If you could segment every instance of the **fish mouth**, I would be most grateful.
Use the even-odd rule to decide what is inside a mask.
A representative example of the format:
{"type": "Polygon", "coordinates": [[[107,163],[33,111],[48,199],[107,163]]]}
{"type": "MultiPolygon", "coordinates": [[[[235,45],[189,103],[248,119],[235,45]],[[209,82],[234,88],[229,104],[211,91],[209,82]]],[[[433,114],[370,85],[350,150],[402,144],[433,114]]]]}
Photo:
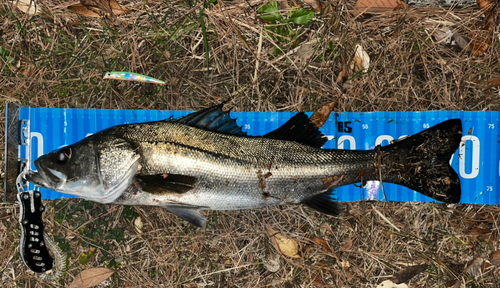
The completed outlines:
{"type": "Polygon", "coordinates": [[[57,190],[60,187],[67,181],[67,177],[64,173],[51,169],[47,167],[40,166],[40,164],[35,160],[35,166],[38,172],[30,171],[25,175],[26,180],[36,185],[51,189],[57,190]]]}

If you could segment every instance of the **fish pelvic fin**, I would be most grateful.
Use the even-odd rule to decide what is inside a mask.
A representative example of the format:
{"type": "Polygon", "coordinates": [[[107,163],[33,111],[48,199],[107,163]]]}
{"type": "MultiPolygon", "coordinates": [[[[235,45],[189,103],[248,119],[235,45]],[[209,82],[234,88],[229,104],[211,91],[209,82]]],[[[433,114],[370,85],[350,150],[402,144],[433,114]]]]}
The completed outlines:
{"type": "Polygon", "coordinates": [[[165,206],[164,208],[168,211],[172,213],[185,220],[191,224],[199,228],[203,228],[205,225],[207,221],[207,219],[197,211],[192,208],[181,207],[165,206]]]}
{"type": "Polygon", "coordinates": [[[449,163],[452,156],[459,147],[461,141],[462,131],[462,123],[460,119],[450,119],[412,136],[403,139],[384,147],[377,146],[376,150],[377,160],[382,169],[383,181],[389,182],[405,186],[423,194],[436,200],[448,203],[456,203],[460,202],[461,196],[461,186],[459,177],[449,163]]]}
{"type": "Polygon", "coordinates": [[[340,206],[337,200],[334,196],[334,188],[331,188],[325,192],[305,199],[301,203],[319,212],[329,215],[336,216],[340,216],[343,214],[340,206]]]}

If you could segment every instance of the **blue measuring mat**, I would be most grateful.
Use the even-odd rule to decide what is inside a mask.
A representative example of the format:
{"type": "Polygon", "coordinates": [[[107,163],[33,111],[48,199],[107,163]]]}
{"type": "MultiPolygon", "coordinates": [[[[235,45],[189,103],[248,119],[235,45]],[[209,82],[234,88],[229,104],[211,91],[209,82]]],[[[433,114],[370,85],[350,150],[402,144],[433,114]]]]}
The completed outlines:
{"type": "MultiPolygon", "coordinates": [[[[463,126],[462,143],[450,160],[452,166],[460,177],[462,190],[461,203],[500,205],[500,112],[496,111],[426,111],[424,112],[379,112],[361,113],[357,112],[333,113],[320,130],[328,137],[329,141],[324,145],[323,149],[357,149],[362,150],[373,149],[377,144],[386,145],[392,141],[408,135],[412,135],[448,119],[457,118],[462,119],[463,126]]],[[[30,147],[20,145],[19,158],[33,160],[42,155],[65,145],[73,144],[90,134],[115,125],[163,120],[171,117],[178,118],[194,111],[115,110],[80,109],[37,108],[24,107],[19,109],[19,119],[30,120],[22,122],[29,126],[30,147]]],[[[243,127],[243,131],[255,136],[267,133],[281,126],[296,113],[290,112],[232,112],[230,117],[237,118],[237,124],[243,127]]],[[[384,200],[379,181],[370,181],[363,188],[352,185],[338,187],[336,195],[339,201],[384,200]]],[[[406,201],[433,202],[434,200],[405,187],[384,182],[385,193],[388,201],[406,201]]],[[[75,198],[76,197],[41,188],[43,199],[75,198]]],[[[32,162],[31,169],[36,170],[32,162]]]]}

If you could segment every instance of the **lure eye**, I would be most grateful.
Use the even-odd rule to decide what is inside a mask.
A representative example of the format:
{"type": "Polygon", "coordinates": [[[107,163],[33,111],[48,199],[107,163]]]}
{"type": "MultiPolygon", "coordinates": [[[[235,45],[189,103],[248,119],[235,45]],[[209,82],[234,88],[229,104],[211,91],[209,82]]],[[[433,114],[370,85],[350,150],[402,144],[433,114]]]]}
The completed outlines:
{"type": "Polygon", "coordinates": [[[61,148],[56,154],[56,161],[60,164],[66,164],[69,160],[71,157],[72,152],[70,148],[61,148]]]}

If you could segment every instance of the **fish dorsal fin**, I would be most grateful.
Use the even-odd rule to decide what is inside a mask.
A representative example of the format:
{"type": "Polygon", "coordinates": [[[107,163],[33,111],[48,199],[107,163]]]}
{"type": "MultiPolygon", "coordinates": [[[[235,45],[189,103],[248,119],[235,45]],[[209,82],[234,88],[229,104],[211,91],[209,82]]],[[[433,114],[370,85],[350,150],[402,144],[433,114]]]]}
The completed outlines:
{"type": "Polygon", "coordinates": [[[222,108],[224,106],[225,102],[216,106],[210,107],[197,112],[192,113],[180,118],[172,121],[179,123],[206,130],[211,131],[227,134],[241,136],[247,136],[247,134],[242,131],[241,127],[236,124],[236,119],[231,118],[228,111],[223,111],[222,108]]]}
{"type": "Polygon", "coordinates": [[[327,138],[323,133],[319,131],[315,124],[311,122],[308,116],[305,113],[301,112],[295,115],[284,124],[280,127],[273,131],[262,136],[265,138],[293,141],[314,147],[320,148],[327,142],[327,138]]]}

